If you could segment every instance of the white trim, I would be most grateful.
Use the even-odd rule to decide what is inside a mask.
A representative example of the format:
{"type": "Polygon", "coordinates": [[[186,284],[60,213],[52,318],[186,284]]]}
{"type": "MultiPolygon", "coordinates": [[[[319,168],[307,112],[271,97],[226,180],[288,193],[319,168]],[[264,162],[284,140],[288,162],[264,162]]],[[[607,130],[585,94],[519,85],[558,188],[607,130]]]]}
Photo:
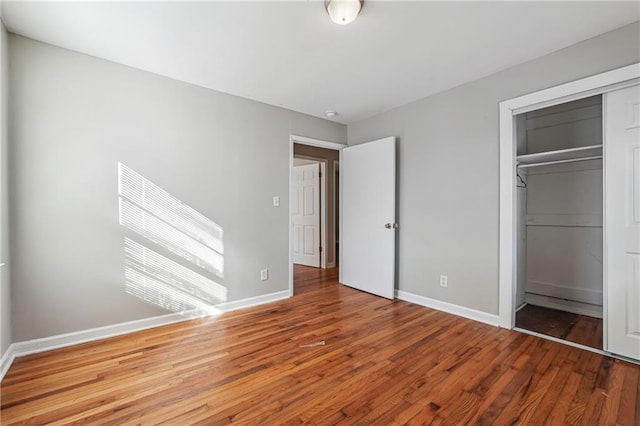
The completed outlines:
{"type": "Polygon", "coordinates": [[[291,214],[293,208],[292,204],[293,180],[293,169],[294,147],[294,143],[330,149],[339,151],[340,159],[341,161],[341,150],[347,146],[347,145],[339,143],[310,138],[291,134],[289,138],[289,207],[288,214],[289,230],[288,228],[289,240],[288,250],[289,258],[289,297],[292,297],[294,293],[293,282],[293,269],[292,246],[292,230],[293,226],[291,214]]]}
{"type": "Polygon", "coordinates": [[[322,249],[320,253],[321,264],[321,268],[326,269],[327,267],[328,239],[327,241],[328,217],[327,192],[327,184],[328,178],[327,174],[328,164],[328,160],[319,161],[321,174],[320,183],[321,187],[320,192],[320,236],[322,249]]]}
{"type": "MultiPolygon", "coordinates": [[[[21,356],[37,353],[117,336],[185,321],[205,316],[198,314],[202,310],[179,312],[100,327],[15,343],[11,344],[1,359],[0,380],[2,380],[15,358],[21,356]]],[[[218,311],[220,314],[244,308],[251,307],[284,299],[289,298],[289,290],[282,291],[220,304],[212,308],[212,312],[218,311]]]]}
{"type": "Polygon", "coordinates": [[[565,300],[548,296],[525,293],[525,304],[563,311],[595,318],[603,319],[602,307],[585,303],[572,301],[568,303],[561,303],[565,300]]]}
{"type": "Polygon", "coordinates": [[[516,164],[515,155],[515,144],[516,138],[514,126],[514,118],[511,110],[502,102],[500,108],[500,158],[500,185],[499,224],[500,228],[499,237],[499,323],[500,327],[511,329],[515,323],[515,313],[513,308],[516,304],[514,287],[517,282],[516,269],[517,262],[516,241],[517,233],[515,227],[516,207],[515,202],[516,198],[514,181],[516,164]]]}
{"type": "Polygon", "coordinates": [[[634,80],[640,79],[640,63],[636,63],[624,67],[577,80],[504,101],[500,105],[512,111],[514,115],[568,102],[579,99],[626,87],[638,83],[634,80]]]}
{"type": "Polygon", "coordinates": [[[562,344],[574,347],[595,353],[602,355],[629,362],[635,364],[640,365],[640,361],[635,359],[629,358],[599,349],[577,343],[547,335],[533,331],[516,327],[512,330],[525,334],[528,334],[536,337],[562,344]]]}
{"type": "MultiPolygon", "coordinates": [[[[628,86],[636,83],[640,78],[640,62],[631,65],[508,100],[501,102],[499,106],[500,128],[500,202],[499,215],[500,219],[499,250],[499,326],[511,329],[515,324],[515,286],[517,282],[515,274],[516,256],[515,203],[515,186],[514,182],[516,138],[514,124],[515,115],[520,113],[575,100],[628,86]]],[[[606,302],[606,282],[604,282],[604,293],[606,302]]],[[[604,342],[607,338],[605,330],[604,342]]]]}
{"type": "Polygon", "coordinates": [[[602,129],[603,145],[602,175],[603,179],[602,183],[603,203],[602,209],[603,233],[603,257],[602,263],[603,269],[602,273],[603,287],[603,348],[609,348],[608,329],[608,289],[607,285],[608,267],[608,254],[609,248],[607,243],[609,238],[606,225],[607,221],[606,205],[607,207],[607,154],[604,147],[608,145],[607,137],[605,132],[607,128],[605,124],[608,120],[607,108],[608,104],[608,96],[602,96],[602,115],[603,125],[602,129]]]}
{"type": "Polygon", "coordinates": [[[215,306],[215,307],[223,312],[228,312],[250,307],[256,306],[281,300],[289,298],[289,290],[285,290],[281,291],[252,297],[224,303],[215,306]]]}
{"type": "Polygon", "coordinates": [[[339,184],[339,195],[338,199],[339,205],[338,214],[339,232],[338,239],[339,243],[338,264],[339,267],[338,272],[338,282],[343,284],[343,267],[344,263],[343,254],[344,251],[342,247],[343,235],[344,224],[342,219],[343,215],[343,177],[342,171],[343,159],[343,151],[340,149],[339,154],[340,173],[339,184]]]}
{"type": "MultiPolygon", "coordinates": [[[[334,268],[339,260],[338,256],[339,248],[339,244],[340,236],[335,234],[335,228],[341,229],[341,225],[339,222],[340,216],[340,212],[336,213],[336,202],[340,206],[340,199],[336,197],[336,193],[341,194],[340,181],[341,183],[340,174],[340,160],[333,160],[333,169],[334,173],[333,180],[333,208],[332,215],[333,213],[334,233],[334,243],[333,247],[334,255],[334,261],[327,267],[334,268]]],[[[341,159],[342,152],[340,150],[339,157],[341,159]]]]}
{"type": "MultiPolygon", "coordinates": [[[[295,143],[306,145],[313,146],[335,150],[341,150],[347,146],[346,144],[316,139],[300,136],[294,135],[290,135],[290,139],[291,149],[294,142],[295,143]]],[[[292,153],[291,158],[293,155],[293,151],[292,153]]]]}
{"type": "Polygon", "coordinates": [[[2,380],[12,364],[16,357],[14,348],[15,348],[14,344],[10,344],[0,360],[0,381],[2,380]]]}
{"type": "Polygon", "coordinates": [[[531,335],[541,338],[559,343],[564,344],[585,350],[597,353],[603,355],[612,355],[600,349],[591,347],[552,336],[541,333],[518,327],[516,327],[512,330],[531,335]]]}
{"type": "MultiPolygon", "coordinates": [[[[550,298],[557,301],[566,301],[569,303],[575,303],[580,305],[584,304],[594,307],[603,307],[603,294],[602,289],[596,290],[585,288],[578,288],[570,283],[553,283],[527,279],[525,282],[525,294],[534,298],[538,297],[545,298],[550,298]]],[[[600,283],[590,283],[585,281],[585,284],[597,285],[600,283]]]]}
{"type": "Polygon", "coordinates": [[[469,319],[495,326],[499,325],[498,321],[499,319],[497,315],[491,314],[473,309],[414,294],[400,290],[396,290],[396,298],[402,300],[437,310],[469,319]]]}

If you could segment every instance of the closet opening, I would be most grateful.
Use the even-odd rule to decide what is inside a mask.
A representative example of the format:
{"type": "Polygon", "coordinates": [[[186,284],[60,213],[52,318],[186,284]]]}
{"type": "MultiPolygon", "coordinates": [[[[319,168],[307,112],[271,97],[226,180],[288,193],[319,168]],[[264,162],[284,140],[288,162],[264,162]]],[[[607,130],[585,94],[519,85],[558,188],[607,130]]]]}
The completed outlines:
{"type": "Polygon", "coordinates": [[[602,94],[515,115],[515,133],[517,145],[516,170],[516,245],[517,257],[515,311],[515,327],[601,350],[603,349],[603,197],[603,109],[602,94]]]}

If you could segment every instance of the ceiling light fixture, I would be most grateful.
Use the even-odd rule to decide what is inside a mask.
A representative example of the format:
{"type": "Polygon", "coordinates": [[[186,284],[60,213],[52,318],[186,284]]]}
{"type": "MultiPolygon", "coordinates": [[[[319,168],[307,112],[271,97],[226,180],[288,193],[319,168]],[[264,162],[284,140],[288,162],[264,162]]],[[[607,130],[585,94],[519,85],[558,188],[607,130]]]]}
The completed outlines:
{"type": "Polygon", "coordinates": [[[333,117],[335,117],[339,114],[335,111],[329,110],[325,112],[325,115],[330,118],[333,117]]]}
{"type": "Polygon", "coordinates": [[[349,24],[356,19],[362,8],[363,0],[325,0],[325,7],[332,21],[338,24],[343,25],[349,24]]]}

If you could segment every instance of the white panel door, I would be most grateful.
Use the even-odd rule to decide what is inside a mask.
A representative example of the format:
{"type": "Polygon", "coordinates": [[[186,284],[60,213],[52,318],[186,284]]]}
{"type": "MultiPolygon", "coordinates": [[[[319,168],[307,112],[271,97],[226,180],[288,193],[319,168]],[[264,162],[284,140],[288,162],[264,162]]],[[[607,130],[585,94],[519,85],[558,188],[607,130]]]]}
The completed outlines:
{"type": "Polygon", "coordinates": [[[309,266],[320,267],[320,228],[319,163],[304,165],[293,167],[294,181],[292,208],[292,220],[293,228],[292,237],[293,263],[309,266]]]}
{"type": "Polygon", "coordinates": [[[604,94],[604,129],[605,187],[606,289],[607,351],[635,359],[640,359],[640,85],[604,94]]]}
{"type": "Polygon", "coordinates": [[[341,283],[357,289],[388,298],[394,299],[395,269],[395,197],[396,182],[395,159],[395,138],[391,137],[343,149],[341,160],[341,194],[342,216],[340,244],[341,256],[340,267],[341,283]]]}

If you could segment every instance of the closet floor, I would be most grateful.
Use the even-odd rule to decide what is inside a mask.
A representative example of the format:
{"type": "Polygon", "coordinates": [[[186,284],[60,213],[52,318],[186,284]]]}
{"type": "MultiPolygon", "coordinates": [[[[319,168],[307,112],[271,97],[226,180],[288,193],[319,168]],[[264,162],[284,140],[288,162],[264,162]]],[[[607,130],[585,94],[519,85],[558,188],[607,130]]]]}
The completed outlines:
{"type": "Polygon", "coordinates": [[[531,305],[527,305],[516,313],[516,327],[577,343],[594,348],[599,349],[603,349],[603,324],[602,319],[531,305]]]}

